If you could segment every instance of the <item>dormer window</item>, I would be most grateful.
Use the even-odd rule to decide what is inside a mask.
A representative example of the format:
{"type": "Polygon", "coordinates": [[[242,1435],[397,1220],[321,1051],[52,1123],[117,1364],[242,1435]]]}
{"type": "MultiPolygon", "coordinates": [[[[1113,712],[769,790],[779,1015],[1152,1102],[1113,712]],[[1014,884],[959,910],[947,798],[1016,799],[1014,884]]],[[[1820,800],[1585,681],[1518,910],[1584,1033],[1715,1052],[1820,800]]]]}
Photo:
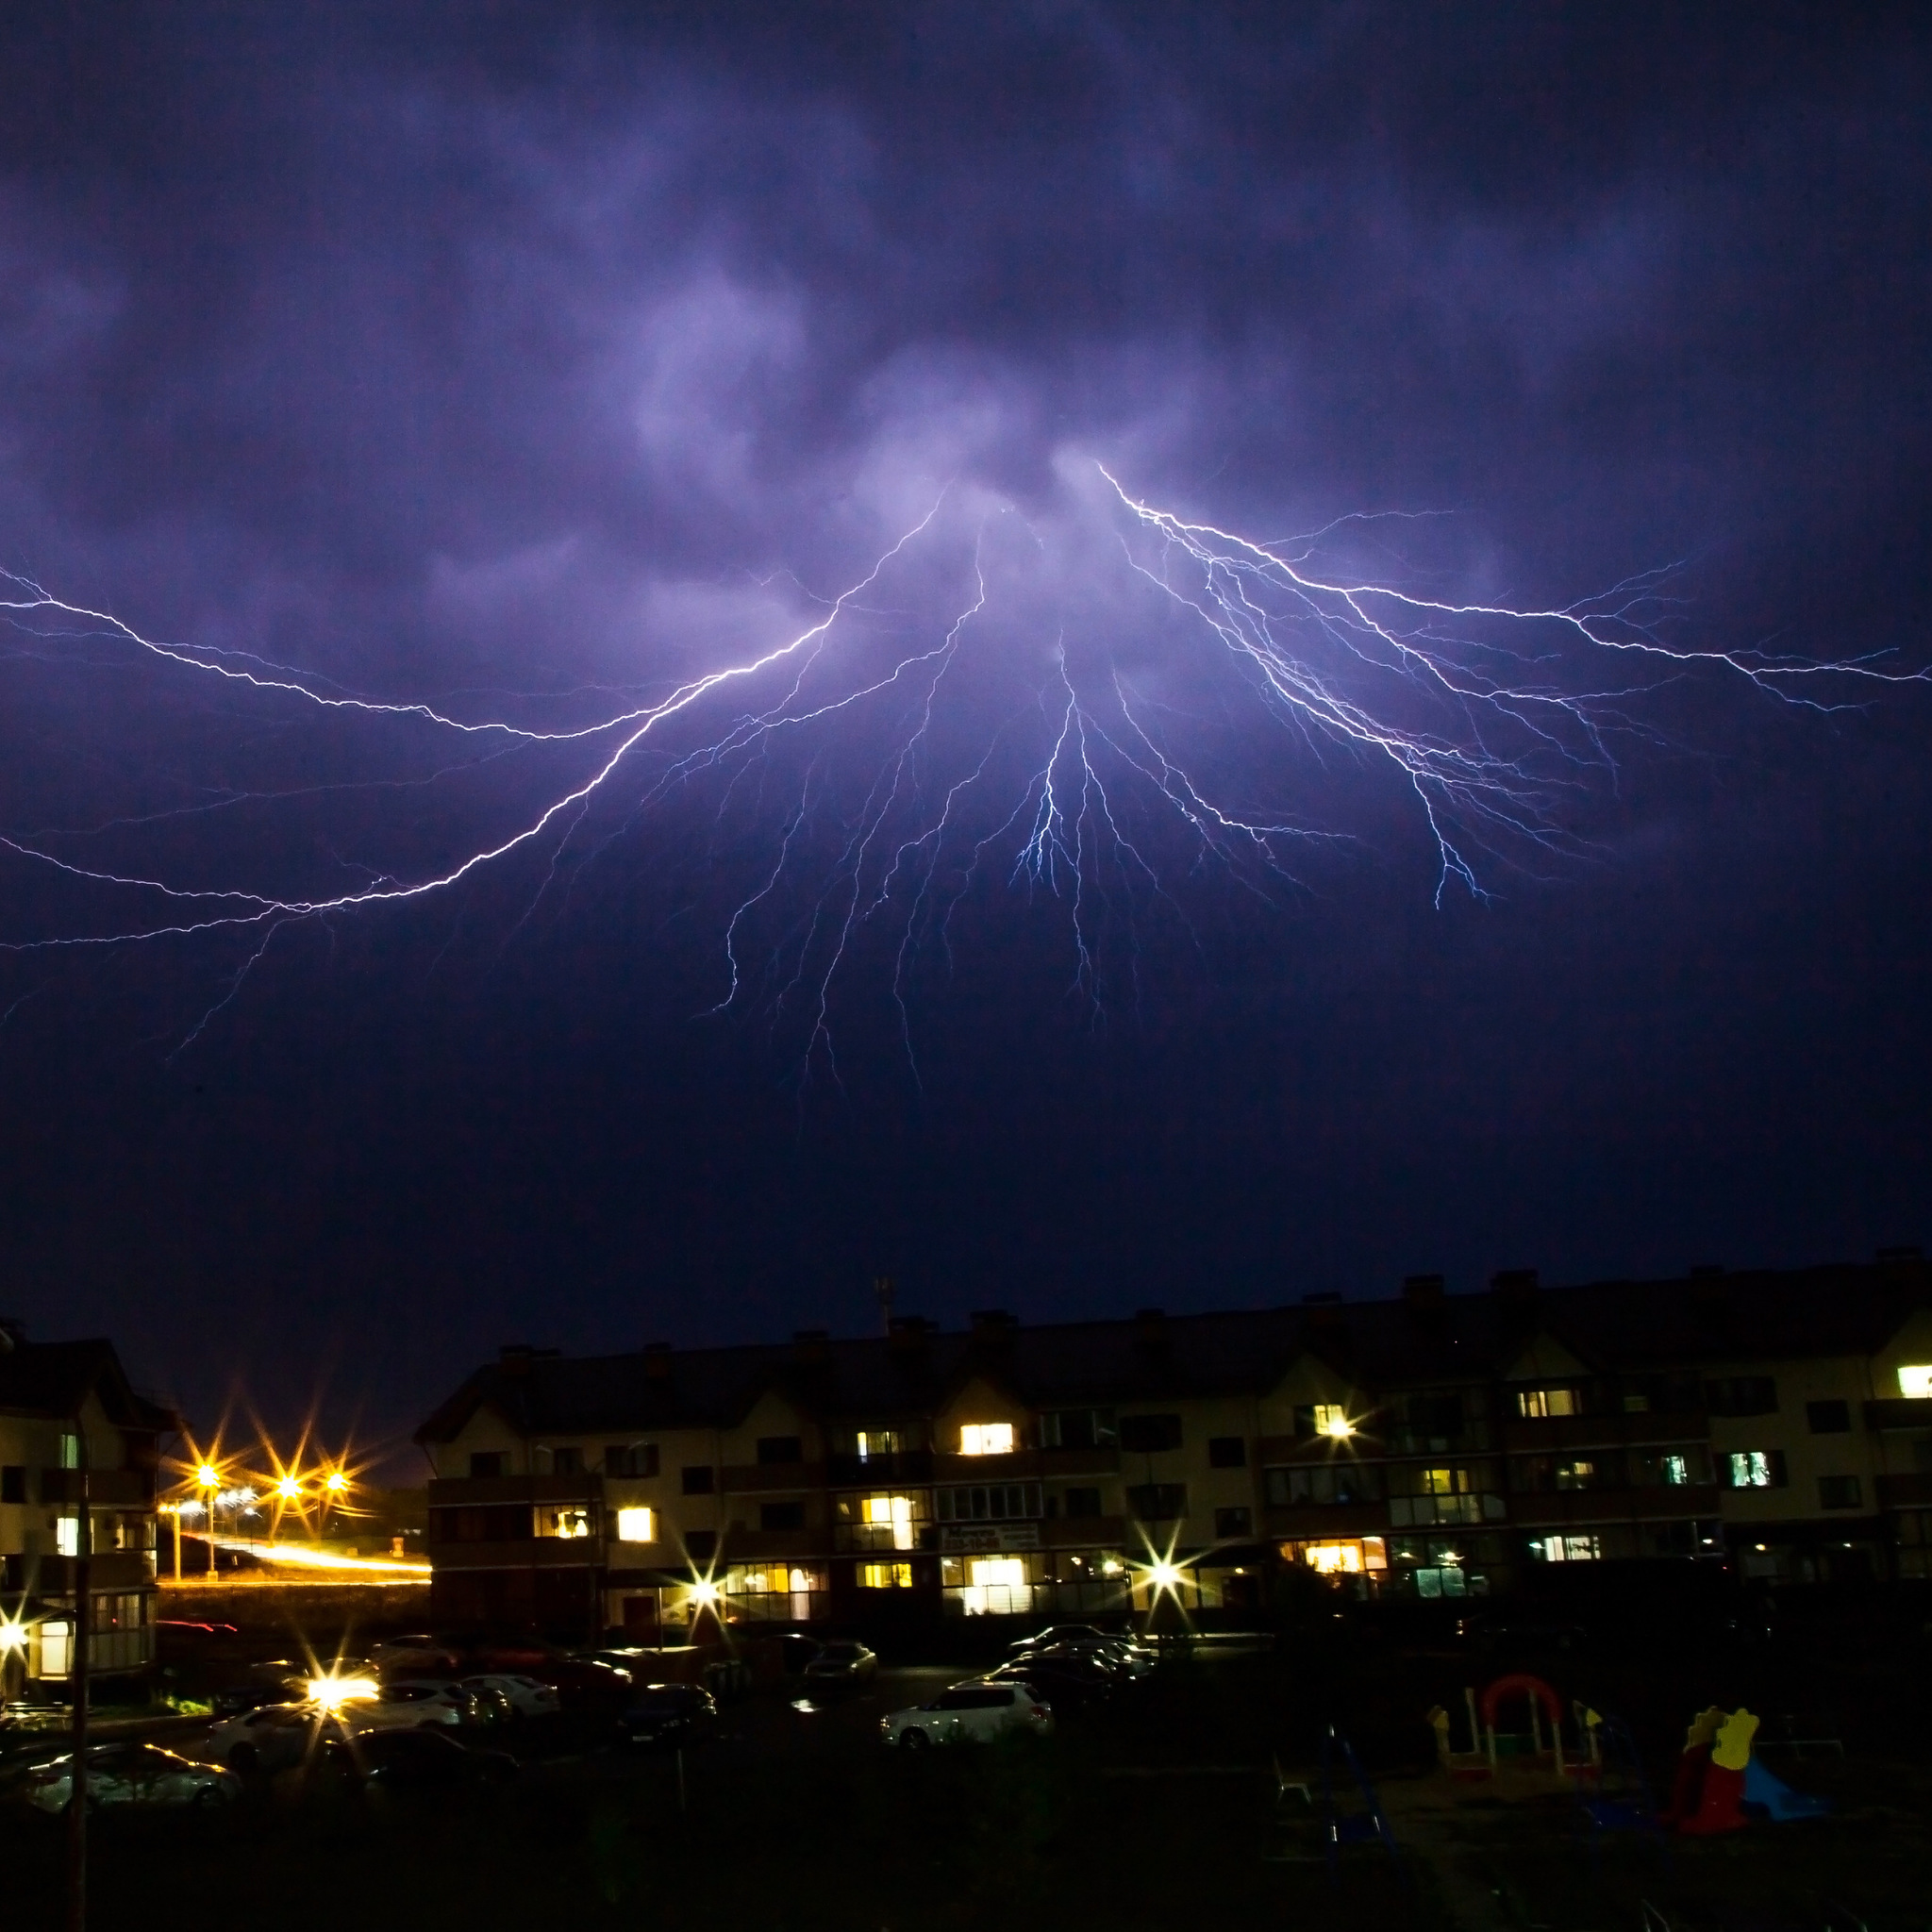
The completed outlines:
{"type": "Polygon", "coordinates": [[[1013,1453],[1015,1446],[1015,1430],[1011,1423],[965,1424],[960,1430],[960,1454],[968,1456],[1002,1456],[1013,1453]]]}

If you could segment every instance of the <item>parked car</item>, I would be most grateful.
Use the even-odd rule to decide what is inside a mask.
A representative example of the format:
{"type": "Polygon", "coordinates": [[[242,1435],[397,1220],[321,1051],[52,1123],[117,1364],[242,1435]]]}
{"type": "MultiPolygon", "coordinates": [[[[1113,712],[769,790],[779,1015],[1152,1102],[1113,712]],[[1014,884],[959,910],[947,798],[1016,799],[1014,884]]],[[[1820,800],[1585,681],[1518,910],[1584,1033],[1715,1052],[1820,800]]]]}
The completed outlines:
{"type": "Polygon", "coordinates": [[[506,1715],[526,1717],[555,1714],[561,1707],[558,1690],[524,1673],[503,1672],[475,1674],[461,1680],[462,1687],[477,1699],[480,1710],[488,1698],[499,1700],[506,1715]]]}
{"type": "Polygon", "coordinates": [[[716,1728],[717,1704],[709,1692],[699,1687],[686,1684],[654,1684],[641,1687],[617,1717],[618,1733],[632,1744],[681,1746],[705,1740],[716,1728]]]}
{"type": "Polygon", "coordinates": [[[1012,1681],[1025,1684],[1039,1699],[1056,1709],[1080,1709],[1104,1701],[1114,1691],[1114,1674],[1094,1657],[1074,1650],[1037,1652],[1004,1665],[989,1674],[989,1681],[1012,1681]]]}
{"type": "MultiPolygon", "coordinates": [[[[115,1741],[91,1747],[87,1754],[88,1808],[127,1807],[178,1807],[210,1810],[225,1807],[240,1793],[241,1781],[233,1773],[150,1743],[115,1741]]],[[[41,1810],[58,1815],[68,1810],[73,1791],[72,1754],[30,1767],[22,1790],[26,1802],[41,1810]]]]}
{"type": "Polygon", "coordinates": [[[472,1786],[507,1783],[521,1774],[517,1759],[504,1752],[466,1748],[445,1731],[402,1731],[375,1733],[331,1742],[327,1749],[330,1763],[355,1780],[368,1796],[466,1789],[472,1786]]]}
{"type": "Polygon", "coordinates": [[[336,1715],[344,1729],[358,1736],[379,1730],[406,1730],[440,1726],[455,1726],[476,1721],[477,1702],[459,1681],[447,1678],[411,1677],[379,1679],[372,1688],[372,1694],[347,1696],[335,1705],[336,1715]]]}
{"type": "Polygon", "coordinates": [[[928,1704],[892,1713],[881,1719],[881,1735],[887,1742],[908,1749],[923,1749],[935,1744],[992,1740],[1013,1732],[1031,1731],[1041,1735],[1050,1734],[1054,1725],[1051,1708],[1022,1682],[979,1680],[954,1686],[928,1704]]]}
{"type": "Polygon", "coordinates": [[[1079,1655],[1098,1662],[1124,1681],[1143,1675],[1154,1668],[1157,1660],[1155,1655],[1130,1639],[1070,1636],[1049,1644],[1036,1644],[1017,1653],[1018,1659],[1044,1654],[1079,1655]]]}
{"type": "Polygon", "coordinates": [[[459,1648],[428,1633],[412,1633],[377,1641],[370,1645],[370,1663],[377,1674],[400,1673],[408,1674],[451,1672],[462,1668],[459,1648]]]}
{"type": "Polygon", "coordinates": [[[258,1707],[213,1724],[208,1734],[207,1748],[212,1759],[242,1774],[272,1774],[301,1762],[309,1752],[311,1740],[328,1721],[325,1708],[309,1700],[258,1707]]]}
{"type": "Polygon", "coordinates": [[[836,1686],[858,1686],[871,1683],[876,1675],[878,1661],[876,1655],[864,1644],[855,1641],[835,1640],[824,1643],[815,1657],[808,1662],[802,1674],[808,1689],[836,1686]]]}

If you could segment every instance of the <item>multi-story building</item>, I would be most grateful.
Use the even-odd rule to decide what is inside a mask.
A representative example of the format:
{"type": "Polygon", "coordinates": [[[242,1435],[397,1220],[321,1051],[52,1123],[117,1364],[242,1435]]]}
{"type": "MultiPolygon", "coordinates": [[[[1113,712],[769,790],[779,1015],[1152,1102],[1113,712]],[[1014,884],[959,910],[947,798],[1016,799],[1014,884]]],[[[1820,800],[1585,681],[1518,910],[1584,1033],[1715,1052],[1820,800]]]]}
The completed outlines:
{"type": "Polygon", "coordinates": [[[161,1439],[179,1425],[174,1414],[133,1391],[110,1343],[101,1340],[30,1345],[15,1326],[0,1324],[0,1695],[58,1694],[71,1672],[75,1615],[75,1572],[84,1496],[92,1533],[90,1669],[106,1679],[144,1673],[153,1664],[157,1482],[161,1439]]]}
{"type": "Polygon", "coordinates": [[[901,1319],[879,1340],[802,1333],[789,1345],[641,1353],[581,1360],[519,1346],[473,1374],[417,1434],[434,1464],[428,1512],[436,1608],[441,1618],[659,1633],[711,1607],[734,1622],[883,1621],[924,1614],[1087,1613],[1147,1603],[1164,1586],[1191,1608],[1262,1609],[1286,1565],[1355,1574],[1373,1591],[1454,1597],[1504,1590],[1537,1565],[1653,1559],[1732,1561],[1742,1575],[1797,1581],[1932,1574],[1932,1272],[1913,1250],[1868,1265],[1541,1290],[1530,1273],[1498,1275],[1489,1293],[1446,1296],[1440,1277],[1411,1277],[1400,1298],[1361,1303],[1313,1295],[1293,1307],[1029,1327],[991,1311],[958,1334],[901,1319]]]}

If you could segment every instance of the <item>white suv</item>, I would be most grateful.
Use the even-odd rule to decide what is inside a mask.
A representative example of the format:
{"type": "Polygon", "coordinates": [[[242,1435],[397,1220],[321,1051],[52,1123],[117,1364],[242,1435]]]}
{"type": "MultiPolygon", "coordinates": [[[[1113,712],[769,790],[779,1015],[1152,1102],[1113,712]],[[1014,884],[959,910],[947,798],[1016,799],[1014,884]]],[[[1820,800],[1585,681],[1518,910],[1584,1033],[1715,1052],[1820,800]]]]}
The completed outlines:
{"type": "Polygon", "coordinates": [[[1053,1728],[1052,1710],[1023,1684],[973,1681],[956,1685],[926,1705],[892,1713],[880,1721],[883,1740],[908,1749],[922,1749],[934,1744],[991,1740],[1020,1730],[1046,1736],[1053,1728]]]}
{"type": "Polygon", "coordinates": [[[475,1707],[474,1696],[458,1683],[445,1679],[414,1678],[381,1680],[373,1696],[343,1697],[335,1711],[343,1728],[354,1736],[372,1731],[460,1725],[471,1720],[475,1707]]]}

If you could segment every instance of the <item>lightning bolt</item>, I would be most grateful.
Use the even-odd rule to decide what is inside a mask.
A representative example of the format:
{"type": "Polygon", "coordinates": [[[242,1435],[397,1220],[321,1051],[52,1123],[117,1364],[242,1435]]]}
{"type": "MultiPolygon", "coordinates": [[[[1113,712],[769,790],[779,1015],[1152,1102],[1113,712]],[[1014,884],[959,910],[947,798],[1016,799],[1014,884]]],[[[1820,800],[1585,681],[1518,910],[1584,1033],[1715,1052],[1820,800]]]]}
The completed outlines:
{"type": "Polygon", "coordinates": [[[1410,796],[1436,852],[1435,901],[1456,884],[1481,897],[1494,870],[1574,848],[1560,821],[1564,797],[1616,774],[1615,740],[1656,733],[1641,708],[1663,684],[1711,672],[1807,710],[1840,709],[1865,689],[1926,679],[1874,658],[1827,663],[1761,651],[1688,649],[1672,641],[1668,571],[1641,575],[1560,608],[1449,602],[1321,568],[1332,525],[1303,538],[1263,543],[1145,503],[1100,467],[1080,514],[1103,519],[1104,541],[1080,552],[1120,561],[1042,596],[1054,543],[1009,507],[946,511],[953,486],[804,627],[652,696],[594,685],[568,695],[607,701],[591,721],[541,729],[454,702],[375,697],[253,654],[154,641],[112,614],[64,602],[30,580],[0,573],[0,616],[25,643],[11,656],[92,665],[142,661],[304,713],[399,722],[450,750],[427,774],[258,791],[211,786],[192,805],[0,834],[0,851],[59,880],[151,909],[78,929],[4,938],[0,951],[25,956],[238,936],[246,951],[173,1053],[184,1053],[238,997],[284,927],[438,898],[525,858],[539,868],[514,938],[566,873],[573,884],[680,797],[707,803],[716,830],[708,869],[726,881],[716,1015],[762,1011],[774,1029],[793,1027],[802,1074],[842,1078],[835,1040],[841,1000],[873,975],[891,1006],[905,1062],[918,1080],[912,1009],[923,959],[954,968],[960,915],[995,891],[1064,908],[1069,997],[1100,1022],[1120,980],[1139,998],[1148,924],[1158,918],[1201,946],[1187,903],[1210,874],[1271,905],[1300,886],[1296,858],[1354,835],[1323,819],[1320,791],[1380,772],[1410,796]],[[195,885],[160,865],[84,864],[72,841],[132,837],[284,801],[426,792],[462,774],[517,770],[536,757],[576,761],[504,830],[408,878],[372,865],[340,893],[291,892],[244,879],[195,885]],[[1030,544],[1025,570],[999,550],[1011,519],[1030,544]],[[952,560],[970,529],[970,563],[952,560]]]}

